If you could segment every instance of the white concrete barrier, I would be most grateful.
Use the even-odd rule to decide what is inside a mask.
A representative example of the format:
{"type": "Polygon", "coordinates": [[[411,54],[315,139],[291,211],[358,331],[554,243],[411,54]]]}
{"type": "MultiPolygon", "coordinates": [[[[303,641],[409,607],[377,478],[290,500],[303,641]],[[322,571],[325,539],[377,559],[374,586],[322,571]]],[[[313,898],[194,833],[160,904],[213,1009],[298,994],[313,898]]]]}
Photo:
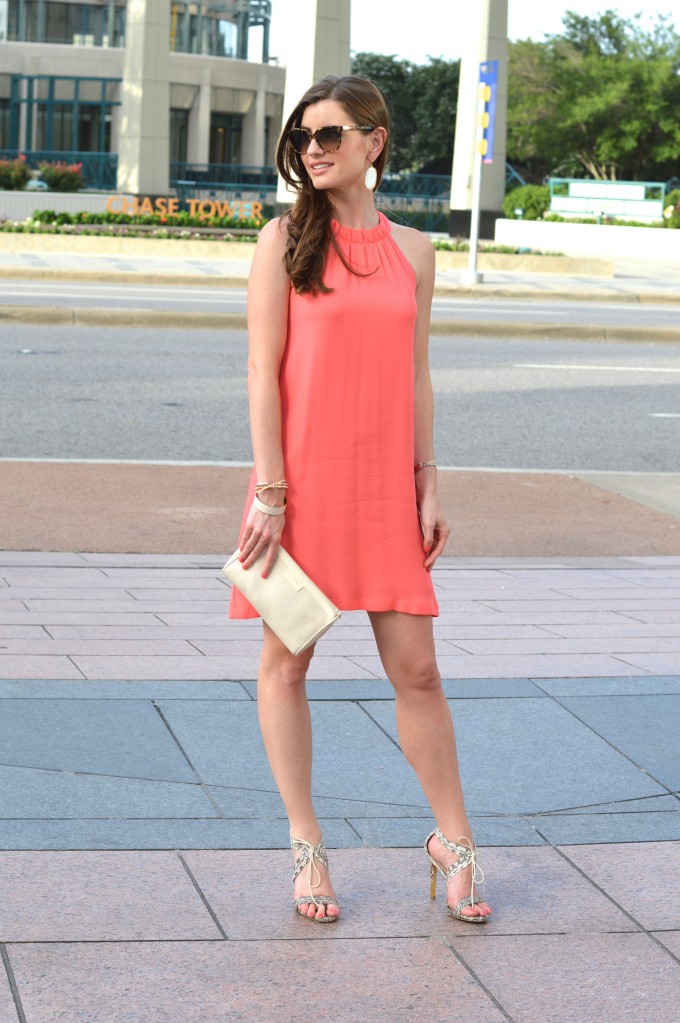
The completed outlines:
{"type": "Polygon", "coordinates": [[[499,244],[530,248],[544,252],[556,252],[571,256],[607,256],[611,258],[624,257],[680,262],[680,230],[656,228],[577,224],[561,222],[527,221],[500,219],[495,224],[495,241],[499,244]]]}

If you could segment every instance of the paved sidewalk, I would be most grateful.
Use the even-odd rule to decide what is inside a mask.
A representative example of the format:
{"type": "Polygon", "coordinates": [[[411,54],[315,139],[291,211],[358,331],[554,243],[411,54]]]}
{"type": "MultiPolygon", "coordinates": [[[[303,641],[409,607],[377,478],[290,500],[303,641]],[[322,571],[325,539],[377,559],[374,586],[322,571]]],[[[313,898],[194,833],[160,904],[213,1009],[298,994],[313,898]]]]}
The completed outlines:
{"type": "MultiPolygon", "coordinates": [[[[650,303],[680,303],[680,262],[620,259],[614,261],[614,276],[610,278],[597,276],[545,274],[528,272],[484,272],[484,284],[472,287],[461,284],[459,270],[439,270],[436,279],[436,293],[483,299],[495,297],[526,299],[549,299],[566,298],[577,301],[643,302],[650,303]]],[[[105,280],[127,281],[131,283],[168,283],[223,287],[227,284],[242,285],[247,281],[250,265],[250,256],[238,261],[212,257],[206,245],[206,257],[201,259],[181,258],[172,255],[172,243],[168,243],[168,255],[163,257],[99,255],[94,253],[58,252],[0,252],[0,277],[105,280]]]]}
{"type": "Polygon", "coordinates": [[[439,660],[457,726],[464,783],[495,914],[483,929],[450,921],[440,901],[430,904],[427,863],[419,847],[432,824],[421,792],[398,747],[393,704],[363,612],[347,614],[319,644],[309,687],[317,737],[314,786],[344,913],[339,924],[323,928],[295,917],[291,908],[286,824],[259,738],[255,684],[260,627],[258,622],[226,622],[227,587],[216,556],[18,552],[0,553],[0,951],[0,1023],[117,1023],[317,1020],[364,1023],[366,1019],[570,1023],[669,1023],[680,999],[680,800],[680,557],[443,559],[434,575],[442,613],[435,626],[439,660]]]}

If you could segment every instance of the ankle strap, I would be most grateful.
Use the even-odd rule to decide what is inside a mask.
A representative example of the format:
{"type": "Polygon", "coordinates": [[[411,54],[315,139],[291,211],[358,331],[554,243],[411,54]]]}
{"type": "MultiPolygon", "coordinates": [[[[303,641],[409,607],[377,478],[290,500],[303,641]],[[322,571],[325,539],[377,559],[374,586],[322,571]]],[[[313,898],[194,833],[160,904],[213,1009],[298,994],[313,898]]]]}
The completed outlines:
{"type": "Polygon", "coordinates": [[[307,880],[310,896],[315,906],[321,905],[314,897],[313,890],[321,886],[321,877],[316,860],[328,868],[328,858],[326,848],[322,837],[316,847],[304,840],[296,839],[291,836],[291,846],[292,850],[299,853],[293,867],[293,882],[303,869],[307,866],[307,880]],[[317,879],[313,882],[314,873],[317,879]]]}
{"type": "Polygon", "coordinates": [[[459,836],[458,842],[449,841],[440,828],[436,827],[429,837],[436,836],[445,848],[450,852],[457,854],[459,858],[446,872],[447,881],[461,870],[468,866],[472,866],[471,889],[471,898],[474,903],[474,893],[475,885],[480,886],[484,883],[484,871],[475,844],[466,836],[459,836]]]}

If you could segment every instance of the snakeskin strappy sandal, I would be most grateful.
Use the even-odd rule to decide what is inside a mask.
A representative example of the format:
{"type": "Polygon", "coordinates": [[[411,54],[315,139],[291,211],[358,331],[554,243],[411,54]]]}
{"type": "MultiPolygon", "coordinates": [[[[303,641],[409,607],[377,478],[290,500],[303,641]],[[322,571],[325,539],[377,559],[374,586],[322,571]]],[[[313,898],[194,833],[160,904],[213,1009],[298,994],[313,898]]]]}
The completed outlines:
{"type": "Polygon", "coordinates": [[[464,915],[461,910],[482,900],[475,898],[475,885],[483,883],[484,875],[481,865],[478,861],[475,846],[466,838],[460,838],[458,843],[449,841],[438,827],[430,833],[425,841],[424,847],[431,866],[431,887],[430,892],[432,901],[436,898],[436,886],[437,874],[441,873],[447,883],[459,872],[467,867],[472,865],[472,878],[470,895],[459,900],[453,908],[447,904],[447,914],[455,919],[471,923],[485,923],[489,915],[464,915]],[[457,855],[458,859],[447,869],[432,857],[428,849],[429,841],[435,835],[448,851],[457,855]],[[469,844],[460,844],[465,842],[469,844]]]}
{"type": "Polygon", "coordinates": [[[329,915],[325,912],[323,917],[314,916],[310,917],[299,913],[298,906],[313,904],[317,907],[324,906],[338,906],[336,898],[328,896],[314,896],[313,889],[320,887],[321,881],[317,861],[328,868],[328,857],[323,838],[319,842],[316,846],[304,840],[295,839],[291,835],[291,846],[292,850],[299,853],[293,867],[293,882],[303,870],[307,866],[307,881],[309,889],[309,895],[296,898],[292,903],[296,913],[318,923],[328,923],[337,921],[340,915],[329,915]],[[316,881],[312,880],[316,873],[316,881]]]}

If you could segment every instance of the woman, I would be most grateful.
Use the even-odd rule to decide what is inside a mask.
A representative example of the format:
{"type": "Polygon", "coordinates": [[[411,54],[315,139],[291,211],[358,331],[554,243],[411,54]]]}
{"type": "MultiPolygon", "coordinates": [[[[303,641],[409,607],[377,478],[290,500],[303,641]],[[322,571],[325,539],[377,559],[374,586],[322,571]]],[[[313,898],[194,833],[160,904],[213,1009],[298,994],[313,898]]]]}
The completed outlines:
{"type": "MultiPolygon", "coordinates": [[[[484,923],[491,908],[474,893],[475,853],[461,789],[453,727],[435,660],[432,617],[438,614],[430,573],[450,534],[440,509],[433,451],[433,398],[426,353],[435,266],[432,244],[418,231],[388,223],[373,201],[387,158],[388,114],[383,94],[366,78],[326,78],[308,90],[288,119],[276,152],[278,170],[298,196],[291,212],[266,224],[260,235],[249,281],[249,401],[255,465],[240,537],[241,563],[247,570],[266,549],[263,576],[269,573],[280,543],[340,609],[368,611],[383,666],[395,690],[397,722],[402,749],[419,778],[438,825],[425,842],[433,888],[438,871],[447,879],[447,912],[461,920],[484,923]]],[[[330,879],[327,856],[311,797],[312,733],[304,682],[314,649],[294,657],[266,625],[258,683],[259,720],[269,762],[289,818],[294,859],[294,905],[298,913],[317,922],[336,922],[340,911],[330,879]]],[[[230,617],[256,617],[256,612],[237,590],[232,591],[230,617]]]]}

